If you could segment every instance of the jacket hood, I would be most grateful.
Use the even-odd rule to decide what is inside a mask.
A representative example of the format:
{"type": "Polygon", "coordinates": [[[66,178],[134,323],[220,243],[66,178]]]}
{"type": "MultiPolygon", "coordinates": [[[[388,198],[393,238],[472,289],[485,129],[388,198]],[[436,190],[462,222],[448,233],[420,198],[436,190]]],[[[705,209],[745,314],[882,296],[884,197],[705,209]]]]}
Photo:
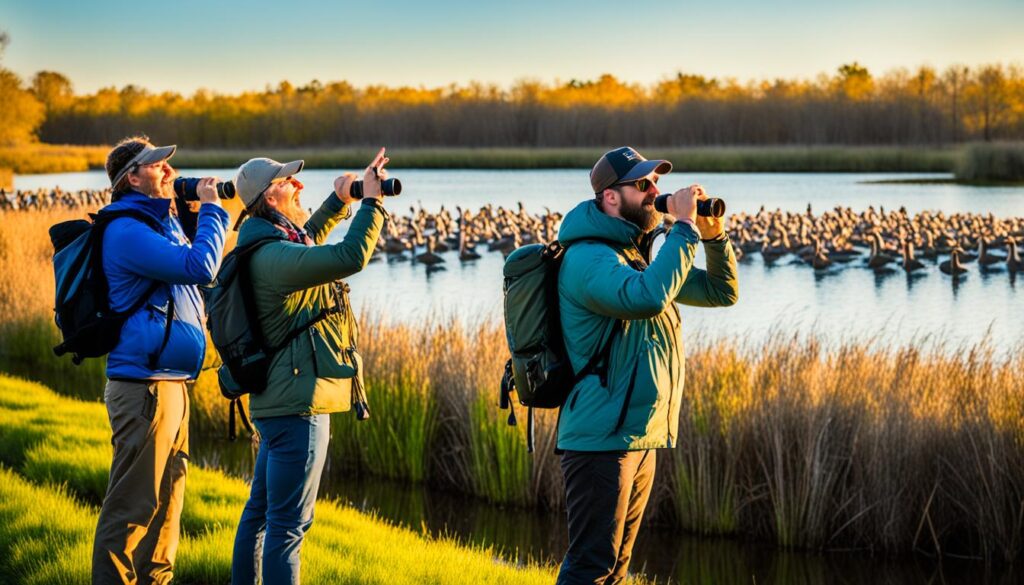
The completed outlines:
{"type": "Polygon", "coordinates": [[[166,199],[152,198],[135,191],[129,191],[121,196],[118,200],[104,207],[101,211],[105,212],[109,211],[138,210],[148,214],[152,216],[160,222],[166,221],[170,214],[171,199],[166,199]]]}
{"type": "Polygon", "coordinates": [[[249,217],[244,221],[240,227],[236,246],[241,247],[251,244],[256,241],[269,238],[282,239],[287,239],[287,236],[270,222],[260,217],[249,217]]]}
{"type": "Polygon", "coordinates": [[[565,247],[575,241],[583,239],[601,239],[626,244],[636,241],[642,234],[640,228],[634,224],[623,219],[607,215],[598,208],[595,200],[591,199],[580,203],[573,209],[566,214],[559,229],[559,242],[565,247]]]}

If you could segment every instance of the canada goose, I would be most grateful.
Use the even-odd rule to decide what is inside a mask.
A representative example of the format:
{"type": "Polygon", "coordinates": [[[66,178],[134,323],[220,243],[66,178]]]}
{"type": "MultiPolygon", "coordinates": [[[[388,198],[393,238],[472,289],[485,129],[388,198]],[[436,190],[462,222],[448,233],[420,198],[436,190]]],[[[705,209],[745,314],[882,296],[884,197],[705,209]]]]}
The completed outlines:
{"type": "Polygon", "coordinates": [[[881,236],[876,234],[874,238],[870,240],[871,244],[871,254],[867,261],[867,266],[877,271],[884,269],[890,263],[895,261],[895,257],[881,250],[881,236]]]}
{"type": "Polygon", "coordinates": [[[903,254],[903,261],[902,265],[905,272],[911,273],[917,270],[921,270],[925,267],[923,263],[915,259],[914,254],[914,247],[912,242],[908,239],[903,242],[904,253],[903,254]]]}
{"type": "Polygon", "coordinates": [[[984,269],[995,268],[997,264],[1006,263],[1007,257],[1001,254],[993,253],[989,250],[988,244],[985,238],[979,238],[978,257],[979,266],[984,269]]]}
{"type": "Polygon", "coordinates": [[[958,276],[967,272],[967,269],[963,268],[960,263],[960,252],[959,248],[954,248],[950,254],[950,259],[942,262],[939,265],[940,270],[947,275],[958,276]]]}
{"type": "Polygon", "coordinates": [[[1009,237],[1006,244],[1008,253],[1006,262],[1008,271],[1012,273],[1020,272],[1024,272],[1024,267],[1018,251],[1015,238],[1009,237]]]}
{"type": "Polygon", "coordinates": [[[445,260],[434,252],[435,238],[432,236],[426,240],[426,251],[415,256],[416,261],[426,265],[431,266],[445,262],[445,260]]]}

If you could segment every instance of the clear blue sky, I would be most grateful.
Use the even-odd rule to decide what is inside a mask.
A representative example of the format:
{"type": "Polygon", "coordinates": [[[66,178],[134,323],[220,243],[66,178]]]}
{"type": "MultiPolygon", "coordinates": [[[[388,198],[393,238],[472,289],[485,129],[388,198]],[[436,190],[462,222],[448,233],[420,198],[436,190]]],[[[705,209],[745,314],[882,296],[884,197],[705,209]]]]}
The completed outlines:
{"type": "Polygon", "coordinates": [[[149,89],[189,93],[201,87],[229,94],[287,80],[300,85],[312,80],[347,80],[359,87],[370,83],[434,86],[475,80],[508,85],[520,77],[549,81],[594,77],[607,72],[629,81],[650,83],[679,71],[740,79],[809,78],[855,60],[876,72],[925,64],[941,69],[951,64],[1024,63],[1024,0],[862,0],[843,3],[811,0],[711,1],[512,0],[507,2],[453,0],[334,2],[313,0],[226,2],[176,1],[0,0],[0,29],[8,31],[12,41],[2,63],[27,80],[38,70],[55,70],[70,77],[78,93],[133,83],[149,89]]]}

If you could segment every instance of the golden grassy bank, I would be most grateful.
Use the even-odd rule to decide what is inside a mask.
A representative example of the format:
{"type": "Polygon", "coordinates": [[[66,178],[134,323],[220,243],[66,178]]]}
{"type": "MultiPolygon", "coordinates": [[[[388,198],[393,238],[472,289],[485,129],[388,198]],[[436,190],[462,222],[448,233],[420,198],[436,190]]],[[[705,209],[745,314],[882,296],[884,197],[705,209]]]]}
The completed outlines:
{"type": "Polygon", "coordinates": [[[91,169],[103,169],[110,147],[101,145],[95,146],[61,145],[36,143],[18,146],[0,147],[0,167],[7,167],[17,174],[29,174],[85,171],[91,169]]]}
{"type": "MultiPolygon", "coordinates": [[[[841,343],[773,335],[765,342],[734,344],[699,335],[688,343],[687,379],[680,422],[679,448],[660,452],[658,480],[649,510],[650,519],[702,534],[741,535],[804,548],[861,548],[894,553],[918,551],[1012,561],[1020,558],[1024,535],[1024,345],[995,354],[985,345],[955,348],[936,342],[899,348],[863,340],[841,343]]],[[[335,417],[332,446],[333,472],[364,472],[433,484],[497,502],[559,509],[562,505],[561,474],[552,451],[554,412],[540,413],[537,454],[526,456],[522,428],[505,426],[506,412],[497,409],[498,381],[507,354],[501,325],[439,322],[395,326],[376,316],[364,316],[361,339],[375,417],[361,424],[348,415],[335,417]]],[[[98,397],[103,382],[100,370],[77,370],[47,353],[55,335],[48,321],[53,281],[44,229],[61,214],[21,213],[0,218],[0,270],[12,277],[0,283],[0,352],[2,367],[80,396],[98,397]]],[[[209,372],[193,388],[195,431],[223,433],[227,409],[209,372]]]]}

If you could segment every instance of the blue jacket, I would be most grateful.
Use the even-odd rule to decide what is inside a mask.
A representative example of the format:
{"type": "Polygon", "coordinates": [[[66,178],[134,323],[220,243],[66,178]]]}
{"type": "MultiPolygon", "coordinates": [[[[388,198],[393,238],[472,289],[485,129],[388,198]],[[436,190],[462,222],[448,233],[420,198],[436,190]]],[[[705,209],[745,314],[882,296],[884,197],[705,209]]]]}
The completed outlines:
{"type": "Polygon", "coordinates": [[[112,310],[125,311],[157,281],[167,283],[152,294],[149,301],[126,321],[118,344],[108,356],[107,378],[179,380],[192,379],[199,374],[205,354],[205,313],[197,285],[211,283],[220,265],[229,217],[218,205],[204,204],[200,207],[195,240],[190,246],[177,219],[170,214],[171,200],[151,198],[136,192],[129,192],[103,209],[109,211],[129,209],[141,211],[154,217],[164,226],[163,233],[158,233],[149,226],[133,218],[116,218],[106,229],[103,240],[103,265],[110,287],[109,295],[112,310]],[[173,299],[174,311],[169,341],[151,369],[150,360],[159,350],[164,338],[169,299],[173,299]]]}

